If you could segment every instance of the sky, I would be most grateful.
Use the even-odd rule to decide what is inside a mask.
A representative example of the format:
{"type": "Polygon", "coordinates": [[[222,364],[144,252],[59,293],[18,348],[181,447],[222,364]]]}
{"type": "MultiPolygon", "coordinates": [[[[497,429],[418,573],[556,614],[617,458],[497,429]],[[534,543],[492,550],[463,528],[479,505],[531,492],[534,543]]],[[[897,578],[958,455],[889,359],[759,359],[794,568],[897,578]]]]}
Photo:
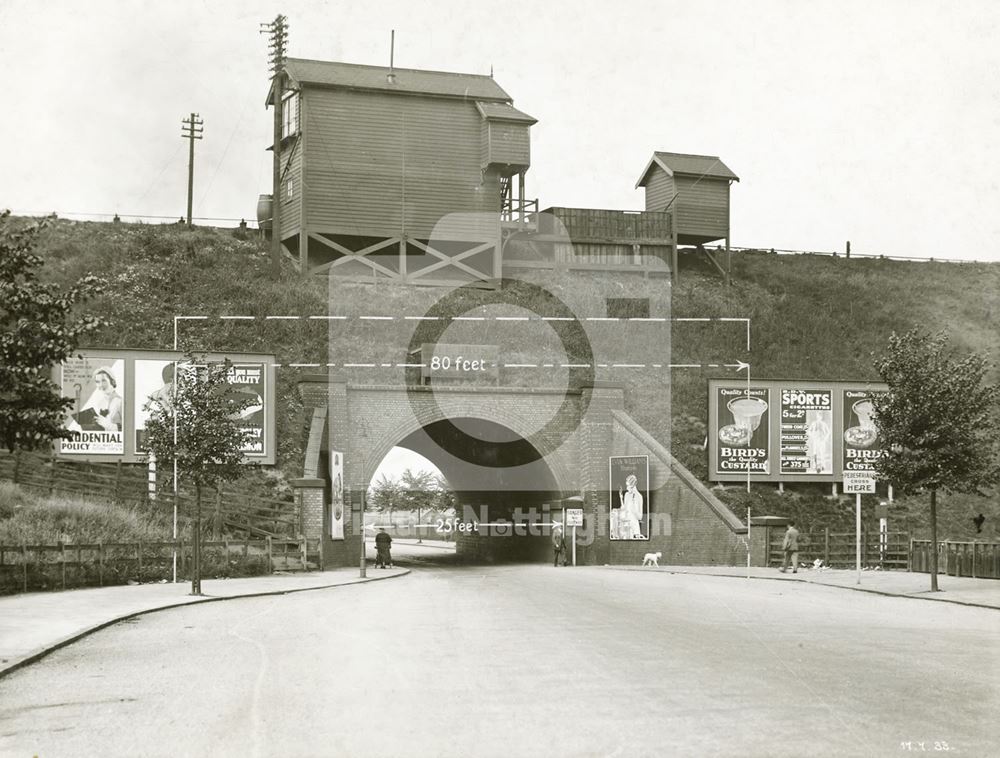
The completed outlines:
{"type": "Polygon", "coordinates": [[[231,1],[0,0],[0,65],[5,74],[6,118],[0,119],[5,155],[0,172],[0,205],[21,213],[110,214],[180,217],[186,207],[187,143],[181,137],[181,119],[196,111],[204,121],[204,139],[196,144],[194,215],[205,219],[254,219],[257,196],[270,191],[267,43],[258,26],[281,12],[288,16],[290,56],[387,66],[391,29],[395,29],[396,66],[493,74],[518,107],[536,117],[526,194],[540,198],[540,206],[642,209],[644,198],[634,185],[654,150],[718,155],[741,179],[732,189],[733,246],[841,252],[849,239],[854,253],[1000,260],[1000,34],[1000,1],[812,0],[617,2],[574,0],[491,3],[357,0],[231,1]]]}

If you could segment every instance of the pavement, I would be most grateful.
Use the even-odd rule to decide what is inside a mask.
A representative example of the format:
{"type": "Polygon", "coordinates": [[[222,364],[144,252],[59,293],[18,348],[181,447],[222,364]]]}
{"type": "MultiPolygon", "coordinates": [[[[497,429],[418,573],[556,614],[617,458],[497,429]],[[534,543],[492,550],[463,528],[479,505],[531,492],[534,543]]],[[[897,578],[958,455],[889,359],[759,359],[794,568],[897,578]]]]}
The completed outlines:
{"type": "MultiPolygon", "coordinates": [[[[191,596],[189,583],[163,583],[30,593],[0,597],[0,677],[95,631],[130,617],[172,607],[237,598],[315,590],[392,578],[410,573],[408,569],[399,568],[379,570],[369,566],[367,579],[360,578],[357,567],[316,572],[279,574],[263,577],[203,580],[203,596],[191,596]]],[[[777,569],[715,566],[664,566],[660,567],[608,566],[609,570],[733,577],[792,582],[806,582],[877,594],[1000,609],[1000,580],[939,576],[940,592],[929,592],[929,576],[923,573],[863,571],[859,586],[856,570],[800,569],[797,574],[780,573],[777,569]]],[[[440,545],[407,545],[415,553],[440,545]]]]}
{"type": "Polygon", "coordinates": [[[0,597],[0,678],[88,634],[130,617],[173,607],[247,597],[285,594],[382,580],[409,574],[409,569],[376,569],[369,564],[366,578],[360,578],[358,568],[344,568],[319,572],[279,573],[268,576],[232,579],[206,579],[202,581],[202,596],[192,596],[190,582],[142,584],[48,592],[36,592],[0,597]]]}
{"type": "Polygon", "coordinates": [[[760,579],[790,582],[806,582],[883,595],[1000,609],[1000,580],[951,576],[939,574],[938,579],[939,592],[930,592],[930,574],[910,572],[862,570],[859,583],[857,570],[800,568],[796,573],[782,573],[776,568],[719,566],[663,566],[659,567],[609,566],[613,570],[637,571],[760,579]]]}

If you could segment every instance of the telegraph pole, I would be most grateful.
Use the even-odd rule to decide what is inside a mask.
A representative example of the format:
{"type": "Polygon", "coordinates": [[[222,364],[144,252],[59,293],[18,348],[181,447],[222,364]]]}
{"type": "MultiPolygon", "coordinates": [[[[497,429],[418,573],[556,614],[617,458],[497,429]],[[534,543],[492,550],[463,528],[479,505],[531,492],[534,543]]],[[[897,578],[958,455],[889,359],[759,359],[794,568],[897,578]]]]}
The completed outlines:
{"type": "Polygon", "coordinates": [[[288,35],[287,18],[279,13],[271,23],[261,23],[260,32],[269,34],[269,68],[272,74],[273,106],[273,156],[272,209],[271,270],[272,278],[278,278],[280,273],[281,253],[280,213],[281,193],[281,148],[283,117],[283,100],[284,68],[288,35]]]}
{"type": "Polygon", "coordinates": [[[187,201],[187,213],[186,219],[189,229],[192,225],[193,183],[194,161],[194,141],[202,139],[203,123],[198,113],[191,113],[188,119],[182,119],[182,127],[186,131],[182,132],[182,138],[189,139],[189,163],[188,178],[187,201]]]}

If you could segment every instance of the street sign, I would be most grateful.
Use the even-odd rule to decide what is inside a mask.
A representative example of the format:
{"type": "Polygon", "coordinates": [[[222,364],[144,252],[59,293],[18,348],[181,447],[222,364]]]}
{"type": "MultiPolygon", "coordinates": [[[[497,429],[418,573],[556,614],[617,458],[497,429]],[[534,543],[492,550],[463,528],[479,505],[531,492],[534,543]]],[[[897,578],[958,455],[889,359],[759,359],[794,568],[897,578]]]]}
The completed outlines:
{"type": "Polygon", "coordinates": [[[565,510],[566,526],[571,527],[583,526],[583,508],[569,508],[565,510]]]}
{"type": "Polygon", "coordinates": [[[876,480],[865,472],[845,472],[843,474],[843,490],[844,494],[872,494],[876,492],[876,480]]]}

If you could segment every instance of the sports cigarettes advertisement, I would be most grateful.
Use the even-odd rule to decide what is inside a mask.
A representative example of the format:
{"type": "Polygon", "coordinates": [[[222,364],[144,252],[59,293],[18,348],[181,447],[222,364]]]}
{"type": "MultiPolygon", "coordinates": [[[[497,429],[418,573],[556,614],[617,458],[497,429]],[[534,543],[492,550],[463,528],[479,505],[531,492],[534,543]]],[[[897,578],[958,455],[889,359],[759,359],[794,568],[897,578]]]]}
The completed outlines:
{"type": "Polygon", "coordinates": [[[781,473],[833,474],[833,391],[828,389],[812,390],[797,388],[789,388],[780,390],[781,406],[780,437],[781,473]]]}

